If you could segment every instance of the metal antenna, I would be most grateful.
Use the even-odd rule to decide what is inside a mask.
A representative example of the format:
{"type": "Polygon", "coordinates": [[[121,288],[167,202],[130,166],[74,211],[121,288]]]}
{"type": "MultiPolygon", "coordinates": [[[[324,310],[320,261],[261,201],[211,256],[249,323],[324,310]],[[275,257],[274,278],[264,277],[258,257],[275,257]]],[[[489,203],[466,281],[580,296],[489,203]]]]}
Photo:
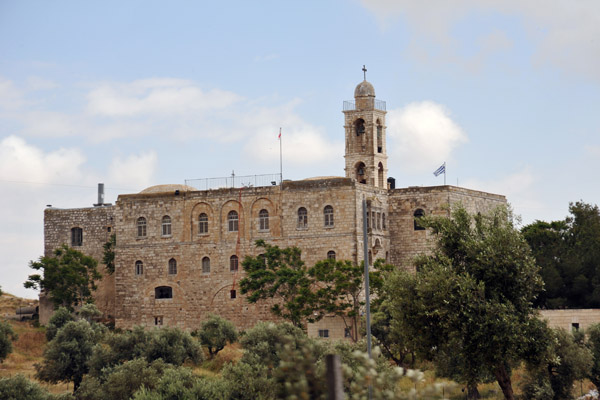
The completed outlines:
{"type": "Polygon", "coordinates": [[[362,70],[364,74],[364,79],[366,82],[366,74],[367,70],[365,65],[364,64],[362,70]]]}

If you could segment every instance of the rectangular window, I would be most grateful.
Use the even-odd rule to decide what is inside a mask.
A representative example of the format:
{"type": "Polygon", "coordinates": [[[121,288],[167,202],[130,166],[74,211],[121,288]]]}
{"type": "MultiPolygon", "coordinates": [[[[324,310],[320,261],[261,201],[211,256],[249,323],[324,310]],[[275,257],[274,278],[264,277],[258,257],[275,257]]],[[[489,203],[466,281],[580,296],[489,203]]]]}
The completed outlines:
{"type": "Polygon", "coordinates": [[[83,238],[83,233],[82,228],[77,228],[77,227],[71,229],[71,247],[82,246],[83,238]]]}
{"type": "Polygon", "coordinates": [[[163,324],[163,316],[155,316],[154,318],[155,326],[162,326],[163,324]]]}
{"type": "Polygon", "coordinates": [[[329,330],[327,329],[319,329],[318,334],[319,337],[324,338],[328,338],[329,336],[329,330]]]}

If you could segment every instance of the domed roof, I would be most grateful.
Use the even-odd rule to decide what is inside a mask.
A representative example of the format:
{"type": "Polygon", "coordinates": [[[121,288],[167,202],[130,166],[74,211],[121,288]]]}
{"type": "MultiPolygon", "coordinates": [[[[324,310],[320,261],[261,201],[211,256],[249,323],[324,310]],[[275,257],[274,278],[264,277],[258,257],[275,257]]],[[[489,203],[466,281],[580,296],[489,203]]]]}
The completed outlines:
{"type": "Polygon", "coordinates": [[[193,187],[179,184],[164,184],[162,185],[157,185],[149,187],[145,189],[140,192],[142,194],[163,193],[174,192],[175,190],[186,191],[194,191],[198,190],[193,187]]]}
{"type": "Polygon", "coordinates": [[[365,80],[360,83],[357,86],[355,90],[354,97],[361,97],[370,96],[375,97],[375,91],[373,85],[369,82],[365,80]]]}

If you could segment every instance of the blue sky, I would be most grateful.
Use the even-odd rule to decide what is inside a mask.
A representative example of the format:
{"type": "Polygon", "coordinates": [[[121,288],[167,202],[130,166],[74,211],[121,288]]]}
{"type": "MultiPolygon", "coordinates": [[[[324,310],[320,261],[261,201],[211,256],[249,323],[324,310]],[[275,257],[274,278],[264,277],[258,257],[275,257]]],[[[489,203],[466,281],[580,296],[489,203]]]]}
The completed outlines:
{"type": "Polygon", "coordinates": [[[470,0],[417,2],[408,0],[296,1],[292,2],[92,1],[0,1],[0,248],[4,261],[0,269],[0,286],[11,293],[34,298],[36,293],[21,287],[29,272],[28,263],[43,253],[43,210],[47,204],[63,208],[89,206],[96,201],[96,183],[105,182],[107,202],[114,202],[118,194],[136,192],[153,184],[182,183],[187,179],[225,176],[279,173],[278,130],[283,130],[284,178],[344,175],[342,101],[352,99],[354,88],[361,80],[363,63],[378,98],[387,101],[388,168],[399,186],[443,184],[443,178],[431,174],[445,160],[448,184],[504,194],[525,223],[565,218],[570,200],[599,204],[600,126],[600,4],[596,0],[564,1],[470,0]]]}

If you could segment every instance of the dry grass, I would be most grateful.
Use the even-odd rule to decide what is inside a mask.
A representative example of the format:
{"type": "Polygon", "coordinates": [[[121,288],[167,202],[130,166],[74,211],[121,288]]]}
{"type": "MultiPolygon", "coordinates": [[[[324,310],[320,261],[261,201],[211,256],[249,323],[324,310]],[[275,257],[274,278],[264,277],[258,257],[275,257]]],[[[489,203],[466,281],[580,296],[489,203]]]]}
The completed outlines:
{"type": "Polygon", "coordinates": [[[15,312],[18,307],[38,306],[38,299],[23,299],[7,293],[2,294],[0,297],[0,317],[5,317],[12,318],[17,314],[15,312]]]}
{"type": "Polygon", "coordinates": [[[239,343],[234,343],[227,346],[216,355],[212,360],[208,358],[207,352],[207,360],[198,367],[194,368],[194,370],[198,375],[205,376],[214,376],[218,375],[226,364],[235,363],[240,360],[243,354],[243,351],[239,343]]]}

